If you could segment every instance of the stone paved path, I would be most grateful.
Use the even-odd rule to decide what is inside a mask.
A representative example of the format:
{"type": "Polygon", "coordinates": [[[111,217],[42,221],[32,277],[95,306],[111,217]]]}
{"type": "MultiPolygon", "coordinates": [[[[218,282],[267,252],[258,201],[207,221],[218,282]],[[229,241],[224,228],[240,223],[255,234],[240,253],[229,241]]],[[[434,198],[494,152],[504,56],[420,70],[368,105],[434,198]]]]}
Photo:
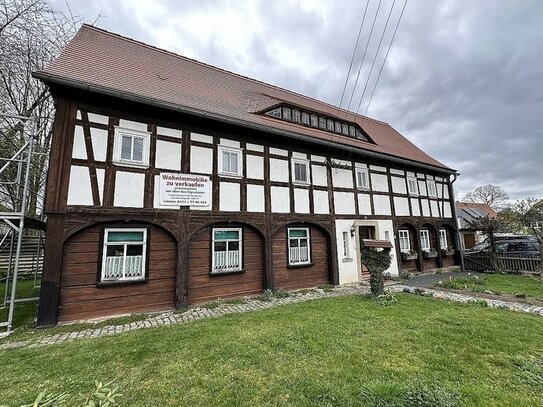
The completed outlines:
{"type": "MultiPolygon", "coordinates": [[[[348,285],[337,287],[331,291],[324,291],[319,289],[303,294],[294,294],[288,297],[279,299],[275,298],[270,301],[264,301],[257,299],[250,299],[244,304],[231,304],[225,303],[215,308],[196,307],[179,314],[173,311],[150,315],[147,319],[120,325],[114,325],[56,334],[25,340],[6,342],[0,344],[0,349],[9,349],[26,347],[31,348],[68,342],[80,339],[89,339],[109,336],[136,330],[166,325],[187,323],[191,321],[231,314],[241,313],[272,308],[276,306],[301,302],[317,299],[336,297],[354,294],[365,294],[369,292],[369,287],[364,285],[348,285]]],[[[432,289],[410,286],[402,284],[388,285],[387,289],[393,292],[403,292],[428,296],[435,298],[461,302],[479,302],[484,301],[491,307],[516,311],[531,313],[543,316],[543,307],[537,307],[525,304],[480,298],[473,296],[432,289]]]]}
{"type": "Polygon", "coordinates": [[[439,274],[430,273],[424,274],[416,274],[410,279],[401,282],[405,285],[412,286],[429,288],[434,286],[438,281],[444,281],[451,277],[455,278],[458,277],[466,277],[469,275],[483,275],[479,273],[455,272],[447,272],[439,274]]]}

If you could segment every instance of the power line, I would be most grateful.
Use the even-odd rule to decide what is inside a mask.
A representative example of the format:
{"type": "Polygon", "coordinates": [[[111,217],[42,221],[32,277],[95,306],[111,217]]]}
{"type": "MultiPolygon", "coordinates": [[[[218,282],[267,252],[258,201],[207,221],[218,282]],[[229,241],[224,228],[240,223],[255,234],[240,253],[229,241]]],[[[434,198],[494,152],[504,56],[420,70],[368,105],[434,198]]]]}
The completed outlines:
{"type": "Polygon", "coordinates": [[[340,110],[346,90],[351,70],[353,65],[357,50],[359,41],[366,16],[370,0],[368,0],[364,11],[363,18],[360,25],[355,45],[347,74],[344,85],[340,101],[336,115],[338,118],[340,110]]]}
{"type": "Polygon", "coordinates": [[[348,106],[346,110],[345,119],[346,119],[352,102],[359,78],[361,71],[365,58],[375,25],[380,7],[383,0],[379,0],[378,6],[375,14],[373,23],[366,44],[361,63],[360,64],[355,82],[351,95],[348,106]]]}
{"type": "Polygon", "coordinates": [[[382,43],[384,37],[390,20],[391,15],[395,5],[396,0],[394,0],[391,7],[387,17],[385,25],[383,30],[376,50],[368,76],[356,111],[358,113],[361,105],[368,85],[379,53],[382,43]]]}
{"type": "MultiPolygon", "coordinates": [[[[363,122],[365,118],[367,113],[373,97],[378,83],[381,76],[382,72],[390,51],[395,38],[396,34],[404,13],[408,0],[405,1],[403,6],[392,37],[378,74],[378,76],[374,85],[370,98],[366,107],[362,121],[363,122]]],[[[358,109],[357,112],[358,115],[358,109]]]]}

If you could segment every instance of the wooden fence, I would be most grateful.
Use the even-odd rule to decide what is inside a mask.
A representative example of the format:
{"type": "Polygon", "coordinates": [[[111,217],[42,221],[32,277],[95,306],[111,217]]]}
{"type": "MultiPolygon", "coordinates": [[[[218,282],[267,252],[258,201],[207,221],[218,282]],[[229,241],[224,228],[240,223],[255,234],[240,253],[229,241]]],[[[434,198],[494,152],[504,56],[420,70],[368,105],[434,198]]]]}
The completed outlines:
{"type": "Polygon", "coordinates": [[[540,270],[541,260],[538,255],[530,256],[526,255],[522,257],[512,254],[496,254],[492,257],[490,253],[477,253],[473,254],[464,254],[464,263],[466,271],[475,271],[479,272],[494,271],[498,271],[512,273],[524,273],[539,274],[540,270]]]}

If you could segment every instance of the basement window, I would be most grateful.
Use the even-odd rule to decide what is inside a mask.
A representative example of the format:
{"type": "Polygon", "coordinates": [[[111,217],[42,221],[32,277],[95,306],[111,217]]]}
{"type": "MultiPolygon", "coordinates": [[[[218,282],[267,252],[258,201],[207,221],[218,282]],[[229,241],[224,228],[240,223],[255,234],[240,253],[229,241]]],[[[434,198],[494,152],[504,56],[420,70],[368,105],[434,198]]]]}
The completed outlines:
{"type": "Polygon", "coordinates": [[[310,243],[309,228],[288,228],[288,243],[289,265],[297,265],[310,264],[311,259],[310,254],[310,243]]]}
{"type": "Polygon", "coordinates": [[[238,271],[242,270],[242,228],[212,228],[212,268],[211,273],[218,273],[238,271]]]}
{"type": "Polygon", "coordinates": [[[101,276],[101,282],[115,282],[145,280],[145,274],[147,234],[147,229],[135,229],[124,228],[120,229],[104,229],[104,239],[103,254],[101,276]]]}
{"type": "Polygon", "coordinates": [[[144,132],[131,129],[126,129],[119,127],[115,127],[114,148],[114,155],[113,160],[116,164],[130,166],[145,167],[149,165],[149,141],[150,135],[148,132],[144,132]]]}

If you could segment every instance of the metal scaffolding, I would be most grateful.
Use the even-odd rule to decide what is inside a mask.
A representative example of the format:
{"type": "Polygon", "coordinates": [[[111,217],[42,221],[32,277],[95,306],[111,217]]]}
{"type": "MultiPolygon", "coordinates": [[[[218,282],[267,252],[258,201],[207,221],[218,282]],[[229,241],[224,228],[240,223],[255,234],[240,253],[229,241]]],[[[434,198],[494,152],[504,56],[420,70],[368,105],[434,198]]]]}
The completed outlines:
{"type": "MultiPolygon", "coordinates": [[[[35,140],[35,118],[0,113],[0,120],[2,126],[0,152],[0,284],[4,284],[4,296],[1,306],[0,335],[7,335],[12,331],[13,319],[16,305],[23,302],[36,301],[37,297],[18,298],[17,284],[20,278],[31,280],[34,290],[39,285],[43,255],[45,223],[42,219],[37,219],[28,215],[28,204],[31,194],[36,194],[40,191],[30,191],[29,182],[31,174],[33,151],[35,140]],[[30,236],[37,242],[36,247],[24,245],[30,236]]],[[[35,202],[40,201],[34,197],[35,202]]]]}

